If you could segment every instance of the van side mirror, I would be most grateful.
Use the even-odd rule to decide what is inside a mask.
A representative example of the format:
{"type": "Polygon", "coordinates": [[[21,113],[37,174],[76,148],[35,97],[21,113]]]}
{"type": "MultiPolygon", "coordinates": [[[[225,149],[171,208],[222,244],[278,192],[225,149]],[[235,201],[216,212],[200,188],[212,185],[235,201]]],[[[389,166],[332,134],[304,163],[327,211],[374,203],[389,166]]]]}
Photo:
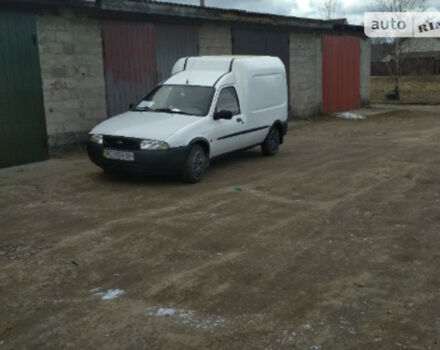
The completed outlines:
{"type": "Polygon", "coordinates": [[[220,110],[222,111],[215,112],[214,115],[214,120],[218,120],[222,119],[231,120],[233,116],[233,113],[230,111],[224,110],[220,110]]]}
{"type": "Polygon", "coordinates": [[[129,104],[129,108],[130,112],[134,107],[134,104],[132,103],[129,104]]]}

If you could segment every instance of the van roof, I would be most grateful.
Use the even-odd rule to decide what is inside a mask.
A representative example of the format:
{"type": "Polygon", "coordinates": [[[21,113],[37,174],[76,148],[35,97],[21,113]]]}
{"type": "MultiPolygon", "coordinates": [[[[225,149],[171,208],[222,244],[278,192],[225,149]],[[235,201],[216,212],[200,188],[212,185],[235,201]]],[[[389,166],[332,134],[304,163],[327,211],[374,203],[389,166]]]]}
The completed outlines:
{"type": "Polygon", "coordinates": [[[166,80],[166,84],[185,84],[205,86],[215,86],[216,82],[229,73],[233,71],[234,65],[238,64],[240,68],[246,67],[253,70],[268,68],[277,68],[284,67],[280,59],[276,57],[266,56],[225,55],[223,56],[210,56],[188,57],[179,59],[173,68],[171,79],[166,80]]]}

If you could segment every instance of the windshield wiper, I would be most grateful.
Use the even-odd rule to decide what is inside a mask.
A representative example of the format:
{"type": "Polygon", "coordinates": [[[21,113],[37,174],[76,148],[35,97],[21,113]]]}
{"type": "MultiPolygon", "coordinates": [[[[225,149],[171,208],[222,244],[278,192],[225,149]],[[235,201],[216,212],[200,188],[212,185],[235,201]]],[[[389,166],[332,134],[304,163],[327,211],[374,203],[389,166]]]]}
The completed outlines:
{"type": "Polygon", "coordinates": [[[187,115],[191,115],[190,114],[182,111],[178,109],[170,108],[159,108],[157,109],[152,109],[153,112],[161,112],[177,114],[187,115]]]}
{"type": "Polygon", "coordinates": [[[140,112],[145,111],[151,111],[153,110],[149,107],[145,106],[146,107],[138,107],[133,110],[136,111],[142,111],[140,112]]]}

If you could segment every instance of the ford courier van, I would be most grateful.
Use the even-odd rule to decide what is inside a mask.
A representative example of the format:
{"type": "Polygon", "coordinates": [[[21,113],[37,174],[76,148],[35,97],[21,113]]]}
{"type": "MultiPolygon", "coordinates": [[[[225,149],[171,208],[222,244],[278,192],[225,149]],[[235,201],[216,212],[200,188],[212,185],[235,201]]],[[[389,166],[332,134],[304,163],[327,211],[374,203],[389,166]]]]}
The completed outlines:
{"type": "Polygon", "coordinates": [[[171,77],[158,86],[127,112],[109,119],[92,129],[89,135],[88,153],[91,160],[106,171],[112,172],[136,170],[147,173],[179,173],[185,182],[194,183],[202,179],[209,165],[211,159],[235,151],[260,146],[265,156],[272,156],[276,154],[287,130],[287,118],[288,110],[286,74],[284,65],[279,58],[258,56],[252,57],[210,56],[182,58],[174,66],[171,77]]]}

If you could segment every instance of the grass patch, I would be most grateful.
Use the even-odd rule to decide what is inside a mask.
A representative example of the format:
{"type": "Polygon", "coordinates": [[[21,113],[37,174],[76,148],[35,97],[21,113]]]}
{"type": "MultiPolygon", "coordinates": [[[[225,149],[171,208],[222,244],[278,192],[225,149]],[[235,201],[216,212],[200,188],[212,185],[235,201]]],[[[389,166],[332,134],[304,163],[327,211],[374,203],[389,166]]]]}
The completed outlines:
{"type": "Polygon", "coordinates": [[[395,119],[393,120],[402,119],[412,119],[429,117],[430,118],[435,118],[439,117],[438,113],[432,112],[423,111],[405,110],[398,110],[370,116],[366,118],[371,120],[386,119],[395,119]]]}

